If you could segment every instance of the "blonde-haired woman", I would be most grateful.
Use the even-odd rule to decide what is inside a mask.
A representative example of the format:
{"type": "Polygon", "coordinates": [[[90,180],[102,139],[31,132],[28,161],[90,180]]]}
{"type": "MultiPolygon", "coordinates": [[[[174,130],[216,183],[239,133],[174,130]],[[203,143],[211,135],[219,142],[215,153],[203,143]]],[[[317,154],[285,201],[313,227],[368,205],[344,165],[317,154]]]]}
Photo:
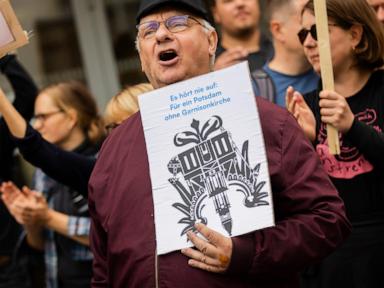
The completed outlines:
{"type": "Polygon", "coordinates": [[[128,86],[119,93],[112,98],[108,103],[105,110],[104,117],[105,126],[108,132],[109,131],[116,127],[123,121],[138,111],[139,107],[138,102],[138,96],[146,92],[153,90],[152,84],[146,83],[142,83],[132,86],[128,86]]]}

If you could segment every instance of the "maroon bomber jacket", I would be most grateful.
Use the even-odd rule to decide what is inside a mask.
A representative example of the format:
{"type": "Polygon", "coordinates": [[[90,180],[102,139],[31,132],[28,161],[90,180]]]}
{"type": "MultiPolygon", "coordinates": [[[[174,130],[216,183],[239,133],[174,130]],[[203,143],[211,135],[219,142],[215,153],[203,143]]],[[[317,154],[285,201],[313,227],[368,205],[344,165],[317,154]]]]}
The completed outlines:
{"type": "Polygon", "coordinates": [[[91,247],[94,254],[94,274],[91,287],[165,287],[169,288],[196,287],[224,287],[228,288],[255,287],[298,287],[298,273],[306,266],[320,260],[334,250],[350,232],[350,224],[346,218],[343,203],[324,171],[312,146],[306,138],[293,117],[285,110],[258,97],[257,101],[266,147],[273,194],[276,226],[233,238],[233,254],[228,272],[224,274],[214,274],[190,267],[187,263],[188,259],[178,251],[156,257],[156,247],[153,203],[147,154],[140,113],[135,114],[116,129],[104,144],[89,183],[89,207],[92,218],[91,233],[91,247]]]}

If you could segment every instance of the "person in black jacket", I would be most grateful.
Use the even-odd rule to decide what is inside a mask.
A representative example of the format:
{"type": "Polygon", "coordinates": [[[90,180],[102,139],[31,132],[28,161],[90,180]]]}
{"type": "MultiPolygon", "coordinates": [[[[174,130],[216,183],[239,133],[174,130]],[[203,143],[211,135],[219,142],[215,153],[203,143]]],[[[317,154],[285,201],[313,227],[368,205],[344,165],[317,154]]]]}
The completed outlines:
{"type": "MultiPolygon", "coordinates": [[[[16,263],[15,259],[11,259],[21,232],[21,228],[14,220],[8,212],[2,201],[0,201],[0,287],[5,287],[9,288],[16,287],[28,287],[29,284],[27,274],[25,270],[25,266],[21,267],[20,263],[16,263]]],[[[27,122],[33,115],[34,102],[37,94],[37,88],[32,79],[26,71],[17,60],[15,55],[6,55],[0,59],[0,70],[2,74],[6,76],[12,87],[15,94],[15,99],[13,103],[14,107],[27,122]]],[[[14,162],[13,152],[15,148],[15,144],[13,141],[3,117],[0,120],[0,182],[11,180],[14,178],[13,172],[14,162]]]]}

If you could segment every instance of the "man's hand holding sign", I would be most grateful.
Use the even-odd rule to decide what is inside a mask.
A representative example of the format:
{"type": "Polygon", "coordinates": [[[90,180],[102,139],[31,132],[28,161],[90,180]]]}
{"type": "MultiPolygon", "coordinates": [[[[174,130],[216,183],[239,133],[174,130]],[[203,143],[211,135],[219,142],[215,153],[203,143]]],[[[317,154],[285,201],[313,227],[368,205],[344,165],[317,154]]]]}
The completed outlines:
{"type": "Polygon", "coordinates": [[[233,246],[231,238],[225,236],[209,228],[203,224],[199,223],[195,225],[196,229],[206,240],[203,239],[192,232],[188,232],[188,237],[197,249],[190,248],[182,249],[181,252],[185,255],[191,258],[188,262],[190,266],[211,272],[222,273],[226,271],[229,266],[232,254],[232,250],[233,246]]]}

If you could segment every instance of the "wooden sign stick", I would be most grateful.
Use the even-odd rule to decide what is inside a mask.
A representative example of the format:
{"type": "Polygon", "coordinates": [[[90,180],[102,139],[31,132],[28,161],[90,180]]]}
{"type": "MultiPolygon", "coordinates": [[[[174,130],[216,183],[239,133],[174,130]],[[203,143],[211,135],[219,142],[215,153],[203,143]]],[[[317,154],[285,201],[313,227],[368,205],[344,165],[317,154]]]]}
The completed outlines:
{"type": "MultiPolygon", "coordinates": [[[[329,37],[328,24],[328,20],[326,6],[326,0],[314,0],[317,34],[319,51],[321,74],[323,89],[326,90],[334,91],[334,82],[333,69],[331,57],[330,42],[329,37]]],[[[339,141],[338,132],[335,127],[327,123],[327,137],[329,149],[330,153],[334,155],[340,154],[340,148],[339,141]]]]}

